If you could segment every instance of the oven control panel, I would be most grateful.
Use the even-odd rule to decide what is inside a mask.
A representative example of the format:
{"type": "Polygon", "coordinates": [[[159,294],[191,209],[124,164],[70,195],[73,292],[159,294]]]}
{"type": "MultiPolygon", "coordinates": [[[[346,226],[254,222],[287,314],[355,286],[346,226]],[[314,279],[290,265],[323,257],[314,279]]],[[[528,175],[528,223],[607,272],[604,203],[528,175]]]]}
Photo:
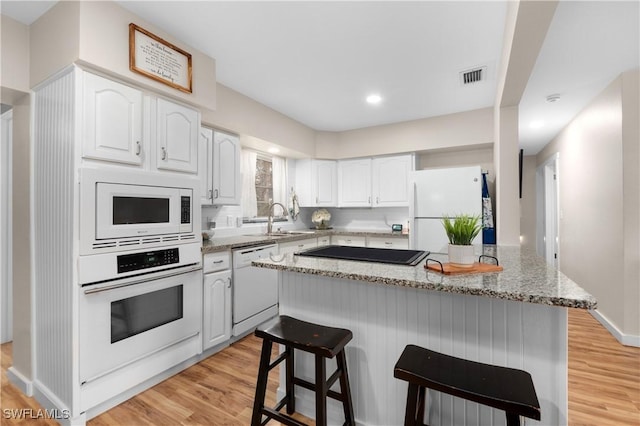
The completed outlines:
{"type": "Polygon", "coordinates": [[[178,263],[179,261],[179,248],[172,248],[170,249],[159,250],[147,252],[121,255],[117,256],[117,265],[118,273],[123,273],[150,268],[178,263]]]}

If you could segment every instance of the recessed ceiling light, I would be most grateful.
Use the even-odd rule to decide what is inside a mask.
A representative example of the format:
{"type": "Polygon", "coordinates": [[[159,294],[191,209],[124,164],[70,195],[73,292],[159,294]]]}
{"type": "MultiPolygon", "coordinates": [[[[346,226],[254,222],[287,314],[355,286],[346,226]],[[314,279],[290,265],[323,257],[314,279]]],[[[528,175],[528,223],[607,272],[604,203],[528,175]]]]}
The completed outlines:
{"type": "Polygon", "coordinates": [[[368,96],[367,95],[366,102],[370,104],[375,104],[373,105],[380,103],[382,99],[380,95],[376,94],[372,94],[368,96]]]}
{"type": "Polygon", "coordinates": [[[279,153],[279,148],[273,147],[269,148],[268,151],[269,153],[273,153],[274,154],[279,153]]]}
{"type": "Polygon", "coordinates": [[[531,122],[530,121],[529,127],[532,129],[538,129],[543,127],[545,123],[544,122],[544,121],[539,120],[535,120],[531,122]]]}

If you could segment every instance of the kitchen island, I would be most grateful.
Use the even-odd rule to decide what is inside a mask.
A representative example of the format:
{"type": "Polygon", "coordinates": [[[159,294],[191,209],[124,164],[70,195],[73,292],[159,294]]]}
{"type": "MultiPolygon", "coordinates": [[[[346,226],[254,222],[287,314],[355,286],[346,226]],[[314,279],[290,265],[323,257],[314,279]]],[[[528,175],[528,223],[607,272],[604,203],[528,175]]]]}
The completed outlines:
{"type": "MultiPolygon", "coordinates": [[[[406,344],[414,344],[451,355],[476,361],[522,369],[531,373],[541,406],[542,418],[539,424],[558,425],[567,424],[567,308],[593,309],[597,306],[594,298],[557,270],[548,266],[534,253],[512,247],[486,246],[482,253],[497,257],[505,270],[494,273],[448,276],[424,268],[425,260],[416,266],[402,266],[288,255],[255,262],[254,266],[280,270],[280,313],[327,325],[349,328],[354,336],[346,351],[357,423],[365,425],[401,425],[403,420],[407,384],[393,378],[393,367],[406,344]]],[[[504,424],[504,413],[466,401],[429,392],[429,424],[504,424]]],[[[297,392],[298,410],[313,417],[313,395],[301,388],[297,392]]],[[[313,360],[301,353],[296,362],[296,373],[308,379],[313,379],[313,360]]],[[[342,424],[340,406],[329,400],[330,424],[342,424]]],[[[446,261],[446,255],[432,254],[429,258],[446,261]]],[[[529,424],[537,423],[527,418],[529,424]]]]}

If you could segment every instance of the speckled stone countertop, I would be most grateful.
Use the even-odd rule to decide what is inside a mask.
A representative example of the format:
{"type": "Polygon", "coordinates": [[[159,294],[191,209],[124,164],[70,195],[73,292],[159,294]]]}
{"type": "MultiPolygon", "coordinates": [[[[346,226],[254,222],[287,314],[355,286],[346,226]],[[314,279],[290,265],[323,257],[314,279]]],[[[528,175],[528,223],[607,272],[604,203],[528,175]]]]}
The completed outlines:
{"type": "Polygon", "coordinates": [[[269,236],[261,234],[243,235],[224,237],[214,237],[210,240],[203,241],[202,254],[256,245],[283,242],[296,241],[328,235],[362,236],[377,237],[408,238],[408,235],[399,233],[392,233],[388,231],[356,230],[347,230],[335,229],[332,230],[303,231],[304,233],[281,236],[269,236]]]}
{"type": "MultiPolygon", "coordinates": [[[[556,306],[587,309],[594,309],[597,305],[596,299],[559,271],[549,266],[533,252],[515,247],[484,246],[483,250],[485,254],[497,257],[504,270],[500,272],[479,274],[445,275],[424,268],[425,260],[416,266],[405,266],[299,256],[290,254],[252,262],[253,265],[265,268],[389,285],[488,297],[556,306]]],[[[428,257],[444,262],[448,260],[447,254],[432,254],[428,257]]]]}

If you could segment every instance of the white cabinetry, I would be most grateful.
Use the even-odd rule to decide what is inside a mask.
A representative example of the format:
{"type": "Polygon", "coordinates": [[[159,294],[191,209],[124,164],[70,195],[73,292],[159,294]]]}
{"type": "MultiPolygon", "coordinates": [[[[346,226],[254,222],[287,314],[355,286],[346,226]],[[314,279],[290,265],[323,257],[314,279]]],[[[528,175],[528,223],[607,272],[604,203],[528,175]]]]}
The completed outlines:
{"type": "Polygon", "coordinates": [[[106,161],[152,169],[191,173],[195,174],[198,170],[198,138],[200,123],[200,113],[195,109],[144,93],[140,90],[112,80],[86,72],[79,72],[82,77],[82,156],[86,159],[106,161]]]}
{"type": "Polygon", "coordinates": [[[408,173],[414,169],[414,155],[401,155],[403,156],[384,157],[374,158],[372,165],[372,177],[373,207],[385,207],[408,206],[409,202],[408,173]]]}
{"type": "Polygon", "coordinates": [[[372,181],[371,170],[372,160],[368,158],[363,159],[347,160],[340,160],[338,163],[338,207],[370,207],[372,202],[372,181]]]}
{"type": "Polygon", "coordinates": [[[323,236],[319,236],[317,240],[317,245],[318,247],[331,245],[331,237],[330,235],[327,235],[323,236]]]}
{"type": "Polygon", "coordinates": [[[317,247],[318,243],[317,238],[311,238],[307,239],[294,241],[284,242],[279,243],[278,246],[279,254],[283,254],[294,253],[306,250],[317,247]]]}
{"type": "Polygon", "coordinates": [[[240,175],[240,142],[238,136],[232,135],[214,130],[213,149],[213,204],[228,205],[235,205],[240,204],[240,194],[241,190],[240,175]]]}
{"type": "Polygon", "coordinates": [[[336,161],[330,160],[298,160],[296,163],[296,188],[300,206],[303,207],[331,207],[337,205],[337,165],[336,161]]]}
{"type": "Polygon", "coordinates": [[[82,134],[82,157],[135,165],[141,165],[143,160],[143,141],[142,137],[143,119],[143,95],[141,91],[125,85],[88,73],[84,73],[83,83],[82,134]]]}
{"type": "Polygon", "coordinates": [[[157,99],[156,146],[156,160],[157,168],[161,169],[193,173],[197,173],[198,165],[197,157],[198,149],[198,138],[200,126],[200,113],[195,110],[160,98],[157,99]]]}
{"type": "Polygon", "coordinates": [[[330,238],[333,245],[353,246],[366,247],[366,238],[363,236],[358,236],[338,235],[334,235],[330,238]]]}
{"type": "Polygon", "coordinates": [[[204,255],[203,262],[204,275],[203,302],[203,350],[216,346],[229,340],[231,336],[231,282],[230,257],[228,252],[214,253],[204,255]]]}
{"type": "Polygon", "coordinates": [[[403,249],[408,249],[408,238],[390,237],[373,237],[371,236],[367,238],[367,247],[378,248],[403,249]]]}
{"type": "Polygon", "coordinates": [[[213,132],[210,128],[201,127],[199,136],[198,169],[198,173],[200,180],[201,189],[200,192],[201,204],[206,205],[211,204],[213,191],[213,170],[212,166],[213,154],[213,132]]]}
{"type": "Polygon", "coordinates": [[[241,192],[240,171],[240,144],[238,136],[203,127],[200,130],[199,154],[200,158],[198,171],[201,183],[201,205],[240,205],[241,192]]]}

